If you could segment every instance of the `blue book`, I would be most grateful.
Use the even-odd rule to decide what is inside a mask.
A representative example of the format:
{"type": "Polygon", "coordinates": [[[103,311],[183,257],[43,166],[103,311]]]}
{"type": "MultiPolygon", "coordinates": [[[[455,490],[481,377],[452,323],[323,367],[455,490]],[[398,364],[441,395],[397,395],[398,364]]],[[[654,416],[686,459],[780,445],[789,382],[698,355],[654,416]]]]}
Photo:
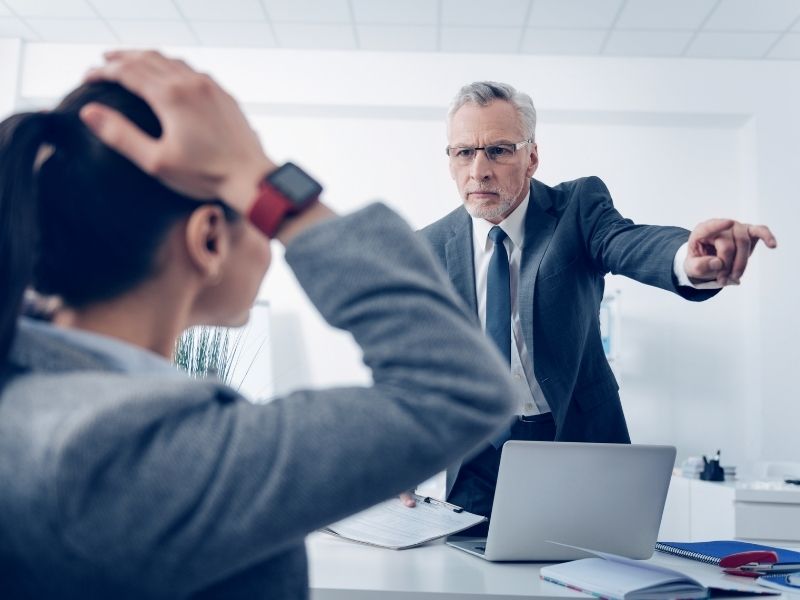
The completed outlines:
{"type": "Polygon", "coordinates": [[[717,541],[693,542],[656,542],[655,550],[710,564],[719,565],[721,559],[727,556],[744,552],[761,550],[774,551],[778,557],[778,565],[785,563],[800,563],[800,552],[788,550],[746,542],[729,540],[719,540],[717,541]]]}

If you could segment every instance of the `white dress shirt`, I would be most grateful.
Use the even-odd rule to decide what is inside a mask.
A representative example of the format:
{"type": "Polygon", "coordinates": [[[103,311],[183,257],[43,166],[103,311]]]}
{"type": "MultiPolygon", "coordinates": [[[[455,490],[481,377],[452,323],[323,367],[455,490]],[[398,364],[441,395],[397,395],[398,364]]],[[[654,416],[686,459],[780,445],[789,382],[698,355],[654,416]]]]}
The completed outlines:
{"type": "MultiPolygon", "coordinates": [[[[497,225],[507,234],[504,244],[509,257],[511,306],[511,373],[515,383],[518,402],[518,415],[532,415],[550,412],[550,408],[534,373],[531,354],[524,337],[520,320],[519,301],[520,266],[522,250],[525,243],[525,219],[530,198],[529,193],[515,210],[497,225]]],[[[474,267],[478,315],[484,331],[486,327],[486,303],[488,271],[490,261],[494,251],[494,244],[489,237],[489,232],[494,224],[481,218],[471,217],[472,222],[474,267]]],[[[677,251],[673,263],[673,271],[679,285],[701,289],[712,289],[722,287],[714,281],[696,285],[691,283],[685,271],[684,263],[688,250],[688,246],[685,242],[677,251]]]]}
{"type": "MultiPolygon", "coordinates": [[[[514,380],[518,403],[518,413],[522,415],[532,415],[549,412],[550,408],[534,375],[532,357],[525,341],[520,320],[519,302],[520,264],[525,232],[525,218],[529,201],[529,193],[520,205],[498,225],[507,235],[504,243],[509,258],[511,305],[511,373],[514,380]]],[[[473,250],[477,305],[479,318],[484,331],[486,327],[486,301],[488,272],[489,264],[494,251],[494,244],[488,235],[494,224],[481,218],[471,217],[473,229],[473,250]]]]}

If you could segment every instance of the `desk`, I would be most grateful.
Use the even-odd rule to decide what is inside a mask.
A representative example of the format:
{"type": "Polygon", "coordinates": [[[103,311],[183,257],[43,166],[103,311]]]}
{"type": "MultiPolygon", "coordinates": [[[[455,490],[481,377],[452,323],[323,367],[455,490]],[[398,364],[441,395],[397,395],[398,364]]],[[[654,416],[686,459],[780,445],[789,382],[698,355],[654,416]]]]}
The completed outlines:
{"type": "MultiPolygon", "coordinates": [[[[446,546],[440,541],[409,550],[397,551],[371,547],[341,540],[327,534],[315,533],[307,538],[311,595],[312,600],[516,600],[527,598],[560,600],[566,598],[587,599],[591,596],[539,579],[539,570],[542,565],[535,563],[492,563],[446,546]]],[[[752,588],[766,590],[746,579],[722,574],[717,567],[656,552],[651,561],[687,574],[707,585],[728,588],[752,588]]],[[[791,595],[764,597],[764,600],[791,600],[791,595]]]]}

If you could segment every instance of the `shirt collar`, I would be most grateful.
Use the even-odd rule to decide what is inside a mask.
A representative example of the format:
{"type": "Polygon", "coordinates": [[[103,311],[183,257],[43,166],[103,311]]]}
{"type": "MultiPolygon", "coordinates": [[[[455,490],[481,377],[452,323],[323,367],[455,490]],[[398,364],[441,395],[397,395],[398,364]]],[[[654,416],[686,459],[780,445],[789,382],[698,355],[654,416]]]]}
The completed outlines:
{"type": "MultiPolygon", "coordinates": [[[[528,192],[522,202],[502,221],[498,225],[512,241],[514,247],[522,248],[524,244],[525,222],[525,218],[530,198],[530,187],[528,192]]],[[[474,217],[470,216],[472,223],[474,238],[481,246],[486,251],[488,242],[488,235],[494,224],[482,218],[474,217]]]]}
{"type": "Polygon", "coordinates": [[[109,336],[78,329],[58,327],[46,322],[23,317],[19,322],[20,329],[30,331],[39,335],[78,348],[87,353],[112,370],[127,373],[170,373],[181,375],[173,364],[161,356],[150,351],[109,336]]]}

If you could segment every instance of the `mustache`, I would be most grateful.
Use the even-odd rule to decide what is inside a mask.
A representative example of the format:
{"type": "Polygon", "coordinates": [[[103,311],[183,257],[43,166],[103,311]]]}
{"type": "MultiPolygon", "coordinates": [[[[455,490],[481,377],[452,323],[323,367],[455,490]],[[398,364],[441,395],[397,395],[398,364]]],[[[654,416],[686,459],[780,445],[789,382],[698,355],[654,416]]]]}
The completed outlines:
{"type": "Polygon", "coordinates": [[[486,186],[482,186],[473,186],[466,189],[466,194],[479,193],[491,193],[500,195],[501,191],[499,188],[495,188],[486,186]]]}

